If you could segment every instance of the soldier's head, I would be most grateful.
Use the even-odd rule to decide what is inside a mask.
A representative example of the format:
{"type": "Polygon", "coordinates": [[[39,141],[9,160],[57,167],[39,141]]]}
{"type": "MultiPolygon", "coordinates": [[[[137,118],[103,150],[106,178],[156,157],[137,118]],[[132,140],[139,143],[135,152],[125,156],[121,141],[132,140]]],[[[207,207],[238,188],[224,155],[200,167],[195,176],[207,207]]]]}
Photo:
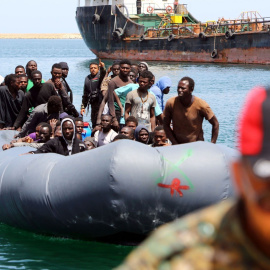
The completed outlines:
{"type": "Polygon", "coordinates": [[[255,87],[248,95],[244,107],[240,116],[237,136],[238,138],[238,145],[240,153],[240,158],[233,163],[233,171],[236,185],[242,202],[244,207],[243,212],[246,222],[253,230],[257,234],[266,239],[270,243],[270,91],[262,87],[255,87]]]}

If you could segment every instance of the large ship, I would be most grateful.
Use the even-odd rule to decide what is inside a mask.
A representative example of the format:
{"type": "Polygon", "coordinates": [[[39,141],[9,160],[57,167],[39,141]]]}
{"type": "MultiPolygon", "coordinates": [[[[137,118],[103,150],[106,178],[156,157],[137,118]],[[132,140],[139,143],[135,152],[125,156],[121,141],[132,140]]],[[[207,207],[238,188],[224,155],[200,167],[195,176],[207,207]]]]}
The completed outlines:
{"type": "Polygon", "coordinates": [[[238,19],[232,20],[220,18],[216,21],[199,22],[187,9],[187,5],[178,3],[178,0],[170,2],[172,0],[85,0],[84,4],[79,0],[76,14],[76,18],[79,30],[88,48],[98,57],[104,59],[121,59],[126,58],[131,60],[158,61],[201,62],[234,63],[263,64],[270,64],[270,18],[262,18],[257,11],[243,12],[238,19]]]}

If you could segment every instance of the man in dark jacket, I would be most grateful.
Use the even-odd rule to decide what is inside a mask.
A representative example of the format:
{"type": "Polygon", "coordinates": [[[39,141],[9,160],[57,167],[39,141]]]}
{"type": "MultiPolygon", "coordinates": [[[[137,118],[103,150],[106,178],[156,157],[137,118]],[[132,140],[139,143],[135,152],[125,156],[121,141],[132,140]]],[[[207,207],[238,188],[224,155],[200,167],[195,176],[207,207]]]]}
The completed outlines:
{"type": "Polygon", "coordinates": [[[13,125],[20,111],[23,101],[24,97],[24,93],[20,90],[19,91],[20,85],[20,80],[18,76],[14,74],[10,74],[5,78],[6,85],[0,87],[0,128],[9,127],[13,127],[13,125]]]}
{"type": "Polygon", "coordinates": [[[100,89],[101,84],[104,78],[106,73],[105,65],[99,58],[99,64],[95,63],[91,63],[89,69],[90,67],[90,73],[85,79],[84,88],[84,92],[82,97],[81,114],[82,116],[85,112],[85,108],[90,105],[91,105],[91,117],[92,127],[93,129],[96,125],[97,118],[100,104],[101,104],[102,99],[102,95],[100,89]]]}
{"type": "Polygon", "coordinates": [[[47,153],[55,153],[67,156],[78,153],[84,151],[85,151],[85,144],[80,140],[76,138],[76,131],[75,124],[73,119],[69,117],[63,119],[61,123],[62,137],[57,137],[49,141],[36,151],[30,152],[34,154],[47,153]]]}

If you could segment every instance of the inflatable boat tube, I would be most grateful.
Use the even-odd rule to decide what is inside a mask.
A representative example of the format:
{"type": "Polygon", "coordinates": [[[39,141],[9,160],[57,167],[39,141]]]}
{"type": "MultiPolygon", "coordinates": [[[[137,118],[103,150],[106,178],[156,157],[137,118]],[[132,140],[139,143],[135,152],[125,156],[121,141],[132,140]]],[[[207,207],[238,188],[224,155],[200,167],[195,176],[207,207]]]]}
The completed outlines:
{"type": "MultiPolygon", "coordinates": [[[[194,210],[228,198],[234,194],[230,178],[230,160],[238,155],[236,151],[227,147],[204,142],[198,142],[180,145],[157,148],[153,148],[140,143],[128,140],[121,140],[102,147],[67,157],[55,154],[39,154],[19,155],[32,149],[28,147],[18,147],[0,152],[0,222],[23,229],[42,234],[87,239],[94,239],[123,232],[143,235],[151,231],[161,224],[171,221],[194,210]]],[[[0,132],[0,143],[6,143],[8,136],[0,132]]]]}

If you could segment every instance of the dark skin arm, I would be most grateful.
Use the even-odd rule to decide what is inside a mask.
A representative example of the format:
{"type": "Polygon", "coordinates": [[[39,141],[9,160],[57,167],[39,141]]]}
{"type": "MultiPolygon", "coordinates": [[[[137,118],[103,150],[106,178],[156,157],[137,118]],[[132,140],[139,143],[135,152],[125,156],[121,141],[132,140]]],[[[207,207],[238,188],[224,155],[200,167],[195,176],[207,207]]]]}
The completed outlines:
{"type": "Polygon", "coordinates": [[[125,121],[129,116],[129,114],[131,110],[131,104],[127,103],[125,105],[125,121]]]}
{"type": "Polygon", "coordinates": [[[155,111],[154,107],[151,107],[150,112],[150,117],[151,129],[153,132],[156,126],[155,121],[155,111]]]}
{"type": "Polygon", "coordinates": [[[216,117],[217,116],[213,116],[209,121],[209,122],[212,126],[212,134],[211,141],[212,143],[216,143],[218,137],[219,129],[219,123],[216,117]]]}
{"type": "Polygon", "coordinates": [[[108,98],[108,91],[106,91],[105,95],[100,105],[98,115],[96,124],[99,125],[101,124],[101,116],[103,112],[106,102],[107,104],[108,98]]]}

